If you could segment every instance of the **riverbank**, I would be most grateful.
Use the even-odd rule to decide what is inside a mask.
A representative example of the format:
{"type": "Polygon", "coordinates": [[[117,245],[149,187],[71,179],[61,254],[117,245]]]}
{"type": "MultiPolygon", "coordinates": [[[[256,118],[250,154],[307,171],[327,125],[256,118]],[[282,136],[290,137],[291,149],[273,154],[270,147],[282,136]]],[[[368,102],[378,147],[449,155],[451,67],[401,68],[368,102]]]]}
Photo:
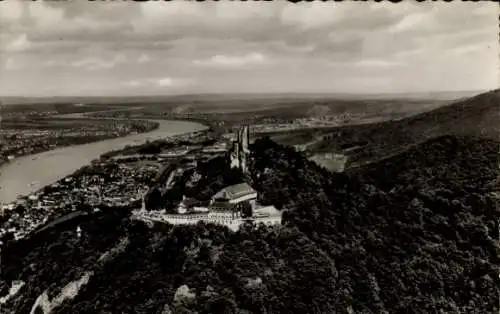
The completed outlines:
{"type": "MultiPolygon", "coordinates": [[[[103,134],[94,135],[90,134],[85,134],[74,136],[60,137],[55,134],[51,135],[44,141],[35,142],[22,143],[18,144],[22,150],[12,152],[0,157],[0,171],[3,164],[10,163],[13,159],[36,154],[60,148],[85,144],[123,137],[133,134],[137,134],[151,132],[159,127],[158,123],[154,123],[143,119],[141,120],[133,120],[132,123],[125,121],[115,121],[116,124],[121,124],[125,126],[125,130],[121,130],[117,132],[102,132],[103,134]],[[129,125],[127,128],[127,122],[129,125]]],[[[76,119],[64,122],[71,122],[76,121],[80,122],[80,119],[76,119]]],[[[64,121],[62,120],[55,120],[52,122],[64,121]]],[[[16,131],[22,133],[21,129],[16,131]]]]}
{"type": "MultiPolygon", "coordinates": [[[[150,132],[130,135],[119,138],[115,138],[102,141],[60,148],[18,158],[9,163],[2,166],[0,177],[0,204],[10,203],[16,200],[18,196],[23,196],[28,195],[69,175],[83,166],[88,164],[93,160],[108,151],[121,149],[128,145],[132,146],[140,144],[148,140],[151,141],[173,136],[206,130],[208,127],[198,123],[184,121],[170,120],[159,120],[139,119],[158,123],[158,128],[150,132]]],[[[74,118],[85,114],[76,115],[72,114],[65,117],[74,118]]]]}

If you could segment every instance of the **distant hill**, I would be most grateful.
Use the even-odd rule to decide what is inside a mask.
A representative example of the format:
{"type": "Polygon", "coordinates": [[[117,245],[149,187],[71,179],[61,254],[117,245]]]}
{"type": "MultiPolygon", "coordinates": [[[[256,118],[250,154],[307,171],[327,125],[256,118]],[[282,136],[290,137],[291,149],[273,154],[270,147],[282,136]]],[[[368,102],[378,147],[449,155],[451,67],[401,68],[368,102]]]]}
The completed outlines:
{"type": "Polygon", "coordinates": [[[500,139],[500,118],[499,114],[500,96],[500,90],[495,90],[472,97],[457,101],[451,104],[436,109],[403,119],[364,125],[353,125],[331,129],[324,138],[309,149],[314,152],[325,152],[329,151],[344,152],[350,157],[350,165],[355,166],[383,158],[397,153],[426,140],[446,135],[452,135],[471,136],[495,140],[500,139]]]}
{"type": "Polygon", "coordinates": [[[5,104],[66,103],[76,103],[80,102],[87,103],[101,104],[140,103],[152,103],[174,101],[182,102],[201,101],[227,101],[246,100],[295,101],[300,100],[302,101],[314,99],[358,100],[363,99],[367,100],[388,99],[392,100],[403,99],[438,100],[450,100],[468,97],[478,93],[478,91],[445,92],[411,93],[369,94],[335,93],[232,93],[209,93],[166,95],[144,95],[98,96],[34,96],[30,97],[16,96],[0,96],[0,103],[5,104]]]}

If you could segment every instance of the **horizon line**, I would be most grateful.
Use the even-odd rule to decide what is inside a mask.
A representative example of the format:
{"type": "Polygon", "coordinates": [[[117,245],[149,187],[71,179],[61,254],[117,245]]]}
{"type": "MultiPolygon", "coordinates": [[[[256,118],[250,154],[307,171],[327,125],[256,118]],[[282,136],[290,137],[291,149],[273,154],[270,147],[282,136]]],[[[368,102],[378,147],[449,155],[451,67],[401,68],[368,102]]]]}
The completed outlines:
{"type": "Polygon", "coordinates": [[[99,95],[51,95],[31,95],[27,96],[19,95],[0,95],[0,99],[9,98],[22,98],[26,99],[35,98],[43,98],[47,99],[54,98],[116,98],[137,97],[141,97],[145,98],[150,97],[163,97],[167,98],[171,97],[196,96],[209,95],[216,96],[220,95],[221,96],[228,95],[226,96],[261,95],[265,96],[268,95],[304,95],[311,96],[315,95],[320,96],[340,95],[347,96],[369,96],[402,95],[413,95],[447,93],[481,93],[491,91],[496,89],[479,89],[477,90],[459,90],[455,91],[451,90],[417,91],[397,92],[370,93],[356,92],[289,92],[285,91],[281,92],[205,92],[189,93],[167,94],[140,94],[118,95],[107,95],[103,94],[99,95]]]}

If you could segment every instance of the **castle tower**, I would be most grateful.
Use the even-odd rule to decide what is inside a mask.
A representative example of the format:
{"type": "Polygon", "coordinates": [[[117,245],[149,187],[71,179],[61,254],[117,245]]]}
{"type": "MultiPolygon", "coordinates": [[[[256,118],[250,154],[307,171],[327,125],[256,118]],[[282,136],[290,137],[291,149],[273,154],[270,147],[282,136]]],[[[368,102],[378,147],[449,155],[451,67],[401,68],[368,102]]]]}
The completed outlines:
{"type": "Polygon", "coordinates": [[[141,212],[146,211],[145,197],[143,194],[142,199],[141,208],[141,212]]]}
{"type": "Polygon", "coordinates": [[[246,125],[242,128],[242,137],[241,139],[242,149],[245,154],[248,154],[249,152],[249,147],[248,149],[249,143],[249,127],[250,126],[246,125]]]}
{"type": "Polygon", "coordinates": [[[241,145],[242,155],[243,155],[241,160],[240,167],[243,173],[247,173],[248,169],[247,170],[248,164],[248,158],[250,153],[249,146],[249,126],[245,124],[242,128],[241,133],[241,145]]]}
{"type": "Polygon", "coordinates": [[[233,145],[232,149],[230,153],[230,160],[231,168],[238,168],[242,170],[245,174],[247,171],[247,161],[250,151],[248,147],[249,145],[249,129],[248,125],[241,127],[237,132],[237,138],[233,145]]]}
{"type": "Polygon", "coordinates": [[[233,168],[239,168],[240,153],[239,152],[239,144],[236,140],[234,143],[233,141],[233,145],[232,149],[230,153],[230,167],[233,168]]]}
{"type": "Polygon", "coordinates": [[[244,132],[243,128],[241,128],[238,130],[237,137],[237,141],[240,145],[242,143],[243,139],[243,132],[244,132]]]}
{"type": "Polygon", "coordinates": [[[243,173],[246,173],[247,171],[247,158],[246,154],[242,154],[242,156],[240,160],[240,167],[239,167],[243,173]]]}

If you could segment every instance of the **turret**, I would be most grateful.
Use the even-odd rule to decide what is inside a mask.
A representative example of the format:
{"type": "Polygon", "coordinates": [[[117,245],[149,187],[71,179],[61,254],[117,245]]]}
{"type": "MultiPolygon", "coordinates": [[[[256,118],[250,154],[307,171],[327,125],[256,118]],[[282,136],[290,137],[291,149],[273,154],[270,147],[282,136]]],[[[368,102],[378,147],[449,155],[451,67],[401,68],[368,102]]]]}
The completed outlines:
{"type": "Polygon", "coordinates": [[[250,126],[246,125],[242,128],[242,136],[241,141],[242,147],[242,151],[247,154],[248,152],[249,154],[249,147],[248,149],[249,143],[249,127],[250,126]]]}
{"type": "Polygon", "coordinates": [[[247,161],[250,151],[248,147],[249,145],[249,126],[245,125],[237,131],[237,140],[233,143],[233,147],[230,153],[230,162],[231,168],[237,168],[241,169],[245,173],[247,170],[247,161]]]}
{"type": "Polygon", "coordinates": [[[231,151],[230,154],[230,167],[233,168],[239,168],[239,161],[240,157],[239,148],[239,144],[236,140],[236,142],[233,142],[233,146],[231,151]]]}
{"type": "Polygon", "coordinates": [[[141,211],[146,211],[145,196],[145,195],[142,196],[141,211]]]}

